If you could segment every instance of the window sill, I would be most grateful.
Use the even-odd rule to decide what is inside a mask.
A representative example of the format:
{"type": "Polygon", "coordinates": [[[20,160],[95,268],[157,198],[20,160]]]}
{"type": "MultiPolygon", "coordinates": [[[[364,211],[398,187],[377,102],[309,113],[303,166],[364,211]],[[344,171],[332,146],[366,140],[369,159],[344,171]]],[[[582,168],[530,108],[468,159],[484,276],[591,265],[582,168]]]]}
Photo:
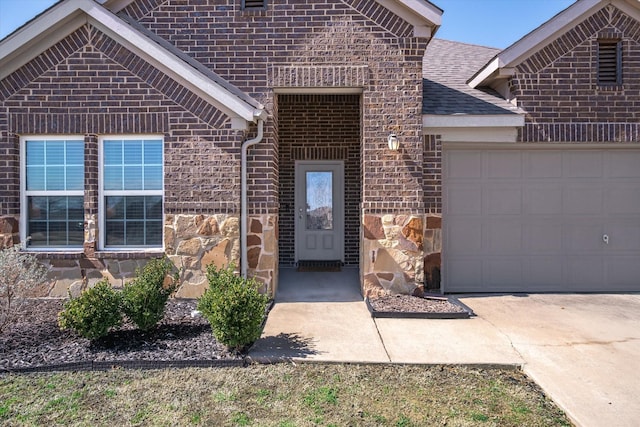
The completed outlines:
{"type": "Polygon", "coordinates": [[[165,251],[161,247],[156,249],[148,250],[103,250],[95,252],[95,258],[102,259],[141,259],[159,257],[165,255],[165,251]]]}

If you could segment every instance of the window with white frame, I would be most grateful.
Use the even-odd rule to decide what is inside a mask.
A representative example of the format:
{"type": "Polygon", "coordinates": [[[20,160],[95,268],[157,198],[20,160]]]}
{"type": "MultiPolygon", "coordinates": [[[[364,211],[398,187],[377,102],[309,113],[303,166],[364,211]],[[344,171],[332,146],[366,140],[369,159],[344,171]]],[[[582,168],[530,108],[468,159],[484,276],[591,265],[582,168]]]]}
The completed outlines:
{"type": "Polygon", "coordinates": [[[30,137],[21,139],[22,160],[21,164],[22,170],[21,190],[23,233],[21,238],[29,249],[57,249],[82,248],[84,236],[84,140],[60,137],[30,137]]]}
{"type": "Polygon", "coordinates": [[[162,206],[163,182],[163,142],[161,138],[121,138],[109,137],[101,140],[100,151],[100,200],[99,204],[100,220],[100,242],[103,249],[157,248],[162,246],[162,222],[163,210],[162,206]]]}

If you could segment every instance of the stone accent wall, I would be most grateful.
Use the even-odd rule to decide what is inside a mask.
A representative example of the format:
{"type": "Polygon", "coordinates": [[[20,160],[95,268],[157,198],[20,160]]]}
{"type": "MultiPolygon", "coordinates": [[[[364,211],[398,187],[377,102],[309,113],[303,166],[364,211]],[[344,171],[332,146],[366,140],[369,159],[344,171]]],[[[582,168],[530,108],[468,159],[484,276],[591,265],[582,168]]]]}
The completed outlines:
{"type": "Polygon", "coordinates": [[[640,95],[640,22],[612,5],[607,5],[549,45],[518,65],[515,76],[510,80],[512,95],[517,99],[518,105],[527,112],[525,126],[520,135],[520,142],[608,142],[621,143],[638,142],[640,138],[640,128],[637,101],[640,95]],[[599,85],[597,80],[598,62],[598,39],[621,39],[622,45],[622,85],[599,85]]]}
{"type": "Polygon", "coordinates": [[[165,250],[170,259],[181,271],[181,286],[176,293],[176,297],[191,298],[199,297],[207,287],[206,272],[208,264],[213,264],[218,268],[225,268],[232,262],[238,268],[240,256],[239,227],[239,217],[224,214],[206,215],[177,214],[179,215],[166,215],[164,229],[165,250]]]}
{"type": "Polygon", "coordinates": [[[0,217],[0,249],[7,248],[19,243],[19,222],[18,218],[13,216],[6,215],[0,217]]]}
{"type": "Polygon", "coordinates": [[[269,295],[275,295],[278,276],[278,216],[274,215],[263,215],[259,216],[250,216],[249,221],[247,245],[248,249],[248,276],[253,277],[264,284],[262,291],[269,295]]]}
{"type": "Polygon", "coordinates": [[[363,277],[362,290],[364,297],[373,297],[391,294],[423,294],[424,288],[422,284],[424,280],[423,259],[424,248],[425,224],[423,217],[408,215],[391,215],[365,215],[363,221],[363,233],[362,262],[361,266],[363,277]]]}

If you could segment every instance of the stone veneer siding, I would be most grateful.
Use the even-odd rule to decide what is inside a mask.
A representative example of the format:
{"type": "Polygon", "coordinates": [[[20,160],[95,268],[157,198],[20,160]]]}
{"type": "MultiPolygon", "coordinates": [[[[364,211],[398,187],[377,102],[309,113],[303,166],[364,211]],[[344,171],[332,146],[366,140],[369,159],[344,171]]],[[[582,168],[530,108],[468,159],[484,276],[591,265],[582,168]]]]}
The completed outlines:
{"type": "Polygon", "coordinates": [[[293,265],[295,241],[294,229],[295,209],[294,202],[295,184],[295,160],[344,160],[345,184],[344,200],[345,214],[345,231],[344,244],[346,265],[359,265],[361,176],[360,169],[360,95],[278,95],[280,149],[279,147],[280,184],[280,221],[279,243],[280,265],[293,265]]]}
{"type": "Polygon", "coordinates": [[[515,75],[510,81],[510,88],[520,107],[527,112],[525,126],[520,135],[520,142],[552,142],[625,143],[640,141],[639,107],[640,91],[640,23],[612,5],[608,5],[517,66],[515,75]],[[622,43],[622,85],[599,85],[597,79],[598,41],[602,39],[619,39],[622,43]]]}
{"type": "MultiPolygon", "coordinates": [[[[264,104],[269,115],[264,140],[249,151],[249,214],[277,239],[280,199],[279,170],[279,116],[275,89],[356,89],[361,92],[360,154],[361,192],[359,218],[392,216],[394,223],[409,225],[397,218],[416,218],[425,224],[421,107],[422,93],[422,59],[428,39],[412,36],[413,27],[373,0],[319,0],[313,4],[294,0],[270,2],[264,11],[241,11],[240,0],[195,1],[136,0],[121,11],[211,69],[264,104]],[[386,147],[387,135],[394,131],[401,141],[401,150],[392,154],[386,147]]],[[[81,254],[41,255],[49,260],[79,258],[88,267],[79,269],[84,287],[108,259],[143,260],[146,254],[100,252],[96,250],[97,168],[97,139],[103,134],[162,134],[165,142],[165,232],[175,226],[182,215],[186,224],[215,217],[217,221],[239,216],[240,147],[243,140],[255,134],[255,127],[246,133],[230,130],[227,118],[219,111],[91,26],[87,24],[0,82],[0,186],[3,190],[0,210],[5,226],[19,217],[19,136],[28,134],[83,135],[86,144],[85,227],[90,235],[81,254]]],[[[262,277],[277,281],[277,246],[272,253],[271,238],[256,233],[252,245],[251,271],[262,277]]],[[[398,251],[412,260],[410,265],[400,262],[383,264],[389,271],[377,272],[405,278],[408,286],[423,279],[414,259],[423,257],[420,245],[398,251]]],[[[233,253],[221,250],[213,237],[197,233],[176,243],[197,239],[200,244],[179,255],[185,263],[215,249],[234,259],[233,253]]],[[[360,245],[361,270],[372,271],[362,255],[363,236],[360,245]]],[[[197,287],[197,262],[190,267],[197,287]]],[[[1,236],[15,235],[14,225],[1,236]]]]}

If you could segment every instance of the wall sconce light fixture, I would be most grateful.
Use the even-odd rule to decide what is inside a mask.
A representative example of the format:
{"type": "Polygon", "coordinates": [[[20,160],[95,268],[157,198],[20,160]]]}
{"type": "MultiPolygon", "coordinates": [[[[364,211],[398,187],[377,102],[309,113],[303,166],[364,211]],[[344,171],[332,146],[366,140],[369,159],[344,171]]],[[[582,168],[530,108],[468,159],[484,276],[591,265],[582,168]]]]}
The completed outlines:
{"type": "Polygon", "coordinates": [[[395,133],[391,133],[388,137],[388,148],[392,151],[396,151],[399,149],[400,143],[396,134],[395,133]]]}

